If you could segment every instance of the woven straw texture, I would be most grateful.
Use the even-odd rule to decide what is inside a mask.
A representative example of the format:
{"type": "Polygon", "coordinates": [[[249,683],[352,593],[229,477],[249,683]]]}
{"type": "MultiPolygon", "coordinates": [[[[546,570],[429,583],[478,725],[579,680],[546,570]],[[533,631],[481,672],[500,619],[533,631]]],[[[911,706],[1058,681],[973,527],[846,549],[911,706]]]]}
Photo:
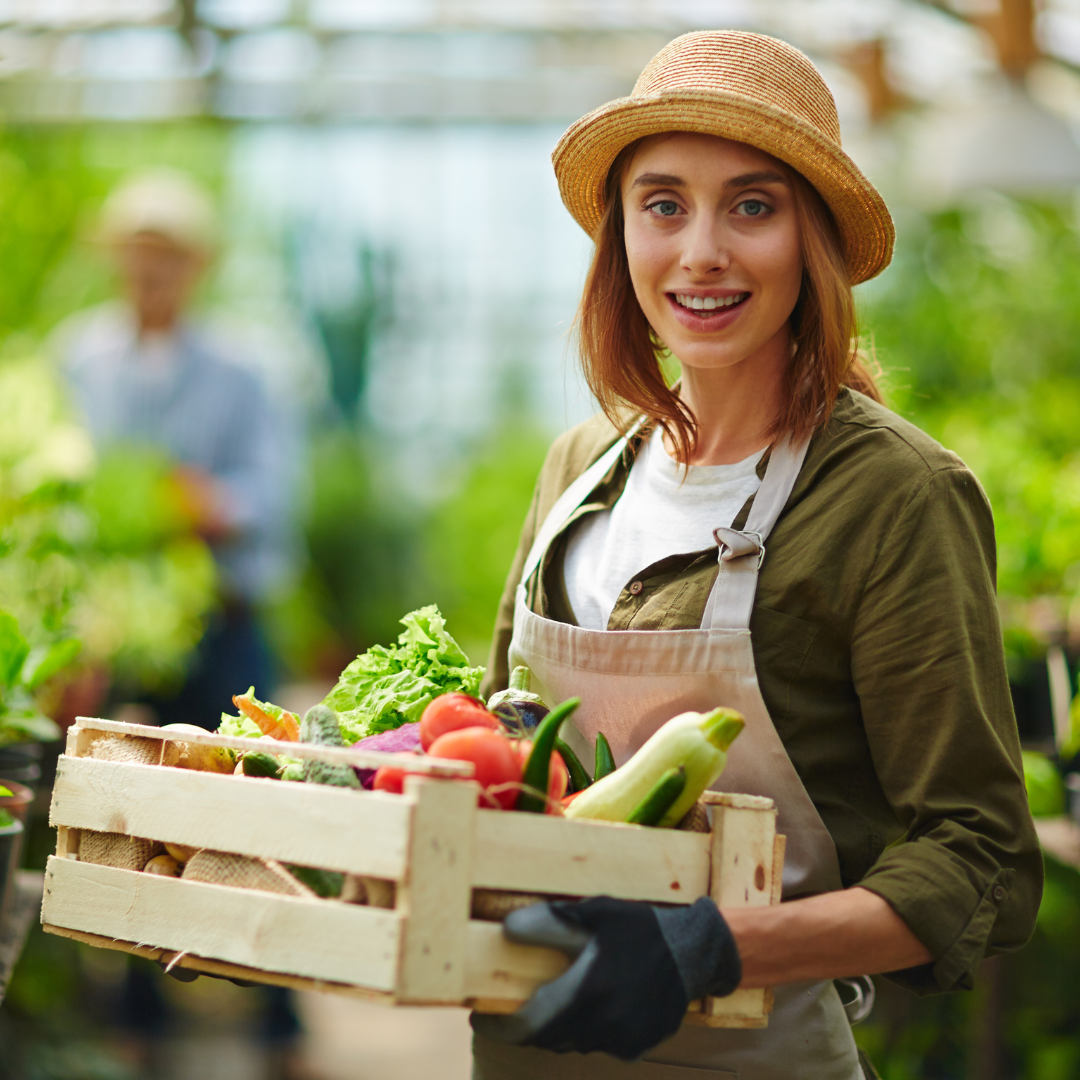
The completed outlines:
{"type": "Polygon", "coordinates": [[[79,861],[140,872],[150,859],[163,852],[164,846],[157,841],[120,834],[82,830],[79,839],[79,861]]]}
{"type": "Polygon", "coordinates": [[[593,237],[604,213],[603,196],[609,168],[620,151],[637,139],[662,132],[685,131],[717,135],[756,147],[791,165],[815,186],[837,219],[853,284],[875,277],[890,261],[896,234],[884,200],[841,148],[838,116],[831,93],[807,57],[792,46],[773,38],[739,31],[702,31],[684,35],[667,44],[645,68],[630,96],[607,103],[576,122],[563,135],[551,156],[563,200],[573,217],[593,237]]]}
{"type": "Polygon", "coordinates": [[[183,879],[235,888],[250,889],[295,896],[312,898],[315,894],[275,861],[252,858],[239,855],[208,850],[200,850],[187,861],[181,875],[183,879]]]}

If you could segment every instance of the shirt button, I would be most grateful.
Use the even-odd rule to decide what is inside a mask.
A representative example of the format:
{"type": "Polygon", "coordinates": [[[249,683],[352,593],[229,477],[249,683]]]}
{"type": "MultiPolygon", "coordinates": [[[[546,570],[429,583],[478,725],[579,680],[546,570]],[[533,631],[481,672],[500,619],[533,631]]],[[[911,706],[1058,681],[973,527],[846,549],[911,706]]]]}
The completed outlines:
{"type": "Polygon", "coordinates": [[[999,884],[994,887],[992,891],[992,897],[994,901],[1000,903],[1006,898],[1007,892],[1006,888],[999,884]]]}
{"type": "Polygon", "coordinates": [[[629,587],[629,592],[634,595],[637,595],[641,593],[643,589],[643,583],[639,580],[633,582],[629,587]]]}

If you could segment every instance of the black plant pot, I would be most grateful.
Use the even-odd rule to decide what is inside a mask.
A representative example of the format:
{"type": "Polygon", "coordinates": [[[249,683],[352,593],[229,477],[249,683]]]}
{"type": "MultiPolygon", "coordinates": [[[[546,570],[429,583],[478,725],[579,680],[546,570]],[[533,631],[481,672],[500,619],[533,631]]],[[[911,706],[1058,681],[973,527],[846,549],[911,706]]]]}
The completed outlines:
{"type": "Polygon", "coordinates": [[[9,825],[0,825],[0,926],[5,922],[9,904],[14,894],[15,875],[20,863],[21,848],[24,831],[22,823],[14,819],[9,825]]]}
{"type": "Polygon", "coordinates": [[[0,748],[0,775],[6,778],[36,790],[41,774],[40,760],[42,756],[42,746],[38,743],[28,743],[7,746],[0,748]]]}

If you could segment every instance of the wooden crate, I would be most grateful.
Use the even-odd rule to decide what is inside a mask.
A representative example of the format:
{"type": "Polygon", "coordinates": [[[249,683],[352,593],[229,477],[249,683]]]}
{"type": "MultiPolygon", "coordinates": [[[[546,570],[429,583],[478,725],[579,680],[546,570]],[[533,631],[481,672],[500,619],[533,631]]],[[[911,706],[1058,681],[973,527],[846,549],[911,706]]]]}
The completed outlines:
{"type": "MultiPolygon", "coordinates": [[[[42,915],[45,930],[95,945],[128,951],[191,969],[267,983],[357,995],[390,1003],[461,1005],[492,1012],[513,1011],[542,983],[565,971],[566,957],[554,950],[506,942],[499,923],[469,917],[474,889],[580,897],[601,894],[635,900],[683,905],[707,894],[722,906],[756,906],[779,902],[784,845],[771,799],[709,792],[714,828],[707,834],[478,809],[475,786],[455,778],[471,773],[471,764],[409,757],[409,768],[426,768],[428,776],[409,776],[403,796],[107,760],[92,756],[95,742],[140,737],[265,750],[267,743],[81,718],[69,733],[66,755],[59,758],[50,821],[58,830],[57,854],[48,861],[42,915]],[[359,875],[368,881],[377,906],[278,894],[147,874],[79,860],[80,838],[85,831],[121,834],[359,875]]],[[[764,1027],[772,998],[767,990],[739,990],[729,997],[693,1003],[688,1019],[718,1027],[764,1027]]],[[[376,766],[398,757],[288,744],[292,756],[376,766]]]]}

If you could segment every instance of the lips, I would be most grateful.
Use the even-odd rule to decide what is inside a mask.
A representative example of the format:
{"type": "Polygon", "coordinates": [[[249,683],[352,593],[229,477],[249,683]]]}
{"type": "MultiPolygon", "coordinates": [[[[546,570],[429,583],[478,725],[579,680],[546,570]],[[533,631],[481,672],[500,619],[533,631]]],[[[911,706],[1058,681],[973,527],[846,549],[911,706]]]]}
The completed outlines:
{"type": "Polygon", "coordinates": [[[693,333],[713,334],[725,330],[739,319],[754,294],[750,292],[729,290],[721,293],[714,289],[710,294],[681,293],[669,292],[665,294],[675,320],[685,329],[693,333]]]}

